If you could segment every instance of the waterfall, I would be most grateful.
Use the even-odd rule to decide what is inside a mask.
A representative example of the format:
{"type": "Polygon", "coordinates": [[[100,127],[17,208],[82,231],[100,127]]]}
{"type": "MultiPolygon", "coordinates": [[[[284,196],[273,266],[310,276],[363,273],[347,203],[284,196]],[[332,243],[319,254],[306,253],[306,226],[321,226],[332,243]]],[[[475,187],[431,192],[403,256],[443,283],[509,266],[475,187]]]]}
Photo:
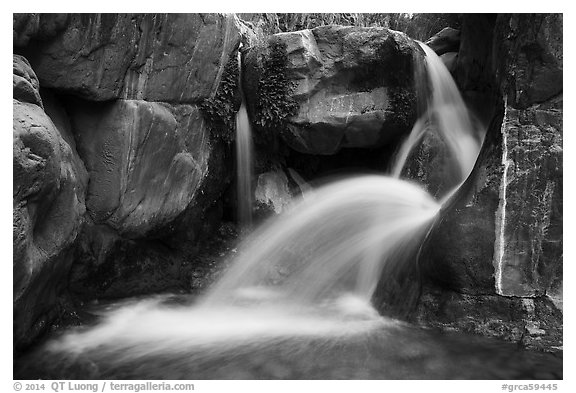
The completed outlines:
{"type": "Polygon", "coordinates": [[[253,161],[253,146],[251,126],[246,107],[242,86],[242,71],[241,54],[239,50],[238,54],[239,74],[238,84],[239,83],[242,100],[241,105],[236,115],[236,163],[237,197],[237,218],[239,226],[246,229],[252,227],[252,206],[253,202],[252,193],[253,161]]]}
{"type": "Polygon", "coordinates": [[[428,98],[427,110],[417,121],[408,137],[402,145],[392,166],[392,176],[398,178],[402,173],[409,155],[420,142],[427,132],[435,132],[447,146],[453,157],[453,161],[458,167],[458,178],[453,180],[454,188],[448,192],[448,196],[452,194],[468,176],[472,170],[478,156],[485,132],[475,125],[458,89],[454,80],[438,55],[425,44],[418,42],[425,54],[427,79],[432,92],[431,97],[428,98]]]}
{"type": "MultiPolygon", "coordinates": [[[[316,189],[293,204],[291,210],[272,218],[249,235],[240,245],[227,270],[216,284],[193,305],[168,306],[159,298],[141,301],[108,313],[102,323],[89,330],[70,333],[52,345],[53,350],[74,352],[95,351],[114,353],[109,358],[136,359],[159,353],[178,353],[195,347],[195,355],[232,352],[248,344],[261,347],[275,341],[295,340],[302,337],[339,337],[362,334],[391,323],[391,319],[379,315],[370,303],[376,287],[381,282],[386,285],[386,273],[405,263],[420,246],[441,209],[441,204],[417,184],[398,179],[411,151],[426,132],[439,132],[456,158],[460,175],[459,184],[468,176],[478,155],[481,141],[476,137],[466,108],[449,73],[433,51],[421,44],[427,58],[427,74],[433,91],[427,112],[417,123],[401,149],[391,175],[360,176],[335,182],[316,189]]],[[[239,215],[243,223],[250,224],[251,137],[248,118],[244,103],[237,115],[238,183],[239,215]]]]}

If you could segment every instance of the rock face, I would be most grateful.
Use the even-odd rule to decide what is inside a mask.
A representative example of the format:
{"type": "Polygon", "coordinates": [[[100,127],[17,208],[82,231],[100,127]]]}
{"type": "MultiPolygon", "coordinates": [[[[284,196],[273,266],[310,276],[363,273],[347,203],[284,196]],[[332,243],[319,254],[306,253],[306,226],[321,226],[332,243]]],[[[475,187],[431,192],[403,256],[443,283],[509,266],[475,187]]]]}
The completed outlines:
{"type": "Polygon", "coordinates": [[[259,175],[255,192],[255,199],[256,203],[271,210],[276,214],[280,214],[288,208],[293,201],[295,196],[291,189],[288,177],[284,171],[280,169],[278,170],[266,172],[259,175]]]}
{"type": "MultiPolygon", "coordinates": [[[[266,76],[266,65],[279,65],[279,72],[284,73],[291,87],[288,98],[294,101],[297,107],[293,113],[286,113],[285,123],[281,130],[282,139],[293,149],[302,153],[330,155],[346,147],[372,148],[381,146],[408,132],[415,115],[415,99],[413,81],[413,63],[422,56],[415,43],[404,34],[383,28],[368,28],[333,26],[323,26],[309,30],[277,34],[271,37],[270,42],[280,46],[284,52],[285,64],[281,64],[283,59],[273,60],[266,57],[277,56],[274,51],[255,47],[246,58],[248,83],[246,89],[248,96],[264,97],[268,95],[266,76]],[[264,73],[258,63],[261,56],[265,59],[264,73]]],[[[251,109],[256,125],[266,129],[266,121],[257,121],[268,115],[257,102],[251,109]]]]}
{"type": "Polygon", "coordinates": [[[90,217],[98,224],[105,224],[115,229],[120,235],[132,238],[144,237],[152,228],[164,226],[176,218],[192,201],[208,171],[207,163],[210,153],[208,130],[198,108],[186,105],[173,105],[134,100],[117,100],[112,103],[97,106],[93,104],[73,106],[73,123],[78,143],[78,149],[85,162],[90,175],[90,182],[86,201],[90,217]]]}
{"type": "MultiPolygon", "coordinates": [[[[30,36],[41,42],[32,45],[28,56],[43,86],[74,94],[93,101],[103,101],[117,98],[184,103],[198,102],[214,93],[220,80],[223,67],[239,40],[239,33],[233,17],[227,15],[205,14],[73,14],[60,17],[60,31],[51,37],[45,30],[19,34],[15,45],[28,41],[22,37],[30,36]]],[[[48,19],[57,16],[41,15],[40,25],[48,19]]]]}
{"type": "Polygon", "coordinates": [[[56,125],[43,109],[36,77],[26,60],[19,56],[14,56],[13,143],[13,248],[14,290],[14,342],[17,347],[31,340],[53,319],[58,297],[65,287],[65,277],[71,262],[69,251],[81,228],[85,211],[84,195],[88,179],[86,171],[76,152],[64,123],[56,125]]]}
{"type": "Polygon", "coordinates": [[[460,30],[449,27],[446,27],[432,37],[428,39],[425,43],[440,56],[446,53],[451,52],[458,52],[460,45],[460,30]]]}
{"type": "MultiPolygon", "coordinates": [[[[539,15],[522,14],[485,17],[483,23],[467,23],[467,16],[463,21],[463,35],[458,67],[465,64],[470,66],[465,72],[458,68],[457,75],[465,97],[478,116],[485,119],[493,113],[484,145],[472,174],[450,203],[443,210],[422,251],[422,262],[426,285],[452,289],[452,299],[428,289],[419,313],[423,319],[430,321],[429,309],[436,309],[436,316],[456,307],[471,311],[487,302],[501,303],[481,318],[494,322],[492,334],[497,330],[503,331],[501,337],[548,350],[561,349],[562,343],[562,130],[562,16],[557,14],[539,15]],[[504,101],[493,106],[490,91],[496,85],[504,101]],[[491,80],[482,65],[487,62],[495,67],[490,72],[498,78],[491,80]],[[482,37],[491,37],[492,44],[474,40],[480,33],[483,27],[482,37]],[[467,47],[471,42],[477,42],[473,48],[467,47]],[[512,309],[517,316],[509,317],[512,309]]],[[[452,327],[486,332],[487,327],[473,317],[459,317],[450,321],[452,327]]]]}
{"type": "Polygon", "coordinates": [[[496,287],[499,294],[510,296],[536,296],[551,293],[553,297],[562,299],[562,194],[563,190],[562,147],[562,104],[562,14],[557,14],[501,17],[498,21],[497,34],[502,34],[504,47],[511,54],[500,63],[499,73],[503,78],[507,105],[502,129],[503,145],[503,169],[496,229],[498,236],[494,258],[496,287]]]}
{"type": "MultiPolygon", "coordinates": [[[[232,15],[203,14],[14,14],[14,49],[29,58],[14,55],[14,268],[15,342],[23,347],[61,314],[58,303],[71,292],[82,299],[98,296],[128,296],[185,285],[191,278],[184,268],[198,247],[197,242],[213,230],[222,213],[219,197],[230,180],[226,162],[229,158],[226,138],[214,137],[212,121],[234,110],[238,87],[234,75],[227,75],[227,68],[233,69],[240,37],[236,19],[232,15]],[[206,116],[205,107],[212,110],[211,116],[206,116]]],[[[224,124],[218,124],[220,134],[232,133],[224,124]]]]}

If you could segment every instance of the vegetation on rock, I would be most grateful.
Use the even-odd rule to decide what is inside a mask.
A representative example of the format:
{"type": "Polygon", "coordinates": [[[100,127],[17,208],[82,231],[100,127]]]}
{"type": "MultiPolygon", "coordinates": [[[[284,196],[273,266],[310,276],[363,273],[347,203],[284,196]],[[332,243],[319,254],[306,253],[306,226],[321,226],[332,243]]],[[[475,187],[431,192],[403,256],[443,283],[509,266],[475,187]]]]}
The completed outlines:
{"type": "Polygon", "coordinates": [[[234,138],[235,126],[235,115],[239,108],[241,101],[238,82],[239,78],[239,68],[238,61],[236,56],[231,56],[224,69],[218,89],[214,97],[203,100],[200,106],[203,116],[207,120],[209,129],[212,137],[223,141],[228,144],[232,142],[234,138]]]}
{"type": "Polygon", "coordinates": [[[273,37],[268,44],[268,52],[263,54],[259,62],[261,66],[261,71],[257,86],[256,105],[256,117],[253,122],[264,131],[264,139],[272,139],[273,135],[277,134],[286,127],[286,119],[296,114],[298,110],[298,105],[295,100],[291,96],[294,88],[293,84],[287,76],[287,66],[288,60],[286,48],[286,43],[280,40],[276,37],[273,37]]]}

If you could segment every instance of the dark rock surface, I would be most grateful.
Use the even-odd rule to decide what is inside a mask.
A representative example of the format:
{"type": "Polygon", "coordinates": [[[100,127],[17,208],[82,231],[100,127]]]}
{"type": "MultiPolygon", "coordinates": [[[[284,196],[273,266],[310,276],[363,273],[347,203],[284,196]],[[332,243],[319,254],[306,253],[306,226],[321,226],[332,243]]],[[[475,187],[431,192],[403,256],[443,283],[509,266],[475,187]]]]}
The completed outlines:
{"type": "Polygon", "coordinates": [[[499,16],[496,28],[496,37],[501,40],[509,55],[502,58],[497,72],[503,79],[503,90],[507,105],[502,129],[503,141],[503,170],[496,230],[503,242],[497,242],[494,261],[496,272],[496,288],[500,294],[514,296],[538,296],[551,292],[556,299],[562,299],[562,221],[563,172],[562,167],[563,146],[562,47],[562,14],[524,15],[499,16]]]}
{"type": "MultiPolygon", "coordinates": [[[[34,339],[53,318],[58,299],[65,287],[65,276],[72,261],[70,251],[84,221],[85,205],[84,198],[88,177],[85,169],[68,137],[69,133],[64,124],[55,124],[42,108],[37,81],[31,69],[17,68],[14,75],[25,75],[14,86],[13,115],[13,258],[14,280],[14,344],[18,347],[34,339]],[[20,101],[17,97],[35,102],[20,101]]],[[[15,56],[15,64],[26,65],[26,60],[15,56]]]]}
{"type": "MultiPolygon", "coordinates": [[[[471,176],[443,211],[422,251],[421,262],[426,282],[445,291],[443,295],[426,285],[423,298],[443,307],[453,302],[452,309],[467,309],[466,304],[479,304],[493,299],[506,307],[485,307],[482,315],[454,315],[450,323],[461,331],[469,321],[481,334],[490,334],[491,329],[480,327],[482,320],[500,321],[493,330],[503,329],[517,333],[503,335],[506,339],[550,351],[562,347],[562,196],[563,181],[562,160],[562,15],[526,15],[464,16],[457,74],[466,100],[481,120],[492,118],[482,150],[471,176]],[[531,303],[546,310],[546,317],[528,318],[526,309],[531,303]],[[494,86],[504,99],[503,103],[494,98],[494,86]],[[449,301],[444,297],[451,291],[454,298],[449,301]],[[513,309],[518,317],[506,317],[513,309]]],[[[435,324],[430,317],[426,323],[435,324]]]]}
{"type": "Polygon", "coordinates": [[[43,108],[42,98],[41,100],[39,82],[36,75],[32,69],[28,61],[25,57],[18,55],[13,55],[13,98],[21,102],[25,102],[38,105],[39,107],[43,108]]]}
{"type": "MultiPolygon", "coordinates": [[[[24,347],[67,312],[75,312],[68,296],[92,299],[99,296],[118,297],[186,287],[190,272],[182,267],[198,253],[198,242],[205,240],[218,226],[222,215],[222,204],[218,199],[230,181],[228,141],[214,137],[213,126],[205,116],[203,104],[215,97],[236,98],[238,86],[226,77],[225,66],[235,59],[240,36],[236,18],[232,15],[208,14],[14,14],[14,80],[14,316],[15,343],[24,347]]],[[[228,105],[233,112],[235,105],[219,99],[215,108],[228,105]]],[[[218,130],[228,136],[232,130],[218,130]]]]}
{"type": "Polygon", "coordinates": [[[430,38],[424,42],[441,57],[444,53],[452,52],[458,52],[460,45],[460,30],[449,27],[446,27],[430,38]]]}
{"type": "MultiPolygon", "coordinates": [[[[383,28],[366,28],[335,26],[324,26],[312,29],[273,35],[270,41],[284,45],[287,58],[283,70],[292,88],[288,95],[298,104],[295,113],[287,113],[281,133],[282,139],[293,149],[303,153],[329,155],[347,147],[373,148],[381,146],[409,131],[415,111],[415,99],[413,81],[413,62],[422,56],[415,43],[404,34],[383,28]]],[[[259,75],[258,56],[266,56],[265,49],[256,47],[247,57],[247,96],[266,95],[265,83],[259,75]]],[[[257,105],[251,108],[253,118],[258,119],[262,116],[257,105]]]]}
{"type": "Polygon", "coordinates": [[[202,117],[196,107],[184,105],[173,105],[134,100],[118,100],[111,103],[97,106],[93,104],[74,105],[72,119],[79,151],[86,164],[90,177],[87,199],[87,208],[92,219],[98,224],[106,224],[125,237],[134,238],[142,237],[153,228],[165,225],[173,220],[191,203],[208,171],[207,163],[210,153],[209,135],[202,117]]]}
{"type": "MultiPolygon", "coordinates": [[[[197,103],[212,94],[217,88],[224,65],[238,44],[240,37],[234,18],[229,15],[205,14],[73,14],[61,18],[66,27],[55,34],[52,28],[51,35],[41,29],[34,34],[27,32],[15,35],[15,45],[28,42],[24,37],[36,38],[28,47],[27,54],[43,86],[76,95],[94,101],[103,101],[117,98],[186,103],[197,103]]],[[[48,18],[43,14],[40,21],[48,18]]]]}

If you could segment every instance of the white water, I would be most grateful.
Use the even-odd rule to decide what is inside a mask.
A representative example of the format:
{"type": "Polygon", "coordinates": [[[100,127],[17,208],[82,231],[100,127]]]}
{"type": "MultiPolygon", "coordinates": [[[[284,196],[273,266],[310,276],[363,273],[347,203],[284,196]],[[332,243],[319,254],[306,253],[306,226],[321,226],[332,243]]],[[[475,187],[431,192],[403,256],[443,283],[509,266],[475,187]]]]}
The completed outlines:
{"type": "Polygon", "coordinates": [[[237,182],[238,221],[241,227],[248,228],[252,227],[252,206],[253,202],[252,193],[253,161],[253,147],[251,127],[244,101],[243,100],[236,117],[236,142],[237,182]]]}
{"type": "Polygon", "coordinates": [[[236,139],[235,143],[236,151],[237,210],[237,220],[240,227],[244,229],[250,229],[252,226],[252,212],[253,198],[252,189],[253,167],[253,140],[251,124],[249,119],[242,87],[242,79],[241,54],[239,50],[238,55],[238,62],[239,72],[238,83],[242,100],[241,105],[236,115],[236,139]]]}
{"type": "Polygon", "coordinates": [[[418,120],[415,124],[412,131],[399,150],[391,172],[394,177],[400,177],[410,154],[428,132],[435,132],[447,146],[453,157],[452,161],[458,168],[458,178],[451,181],[455,186],[446,196],[450,196],[469,175],[473,169],[483,141],[485,131],[475,124],[450,73],[436,53],[426,45],[419,42],[426,55],[425,60],[427,64],[426,70],[432,93],[428,101],[428,109],[418,120]]]}
{"type": "MultiPolygon", "coordinates": [[[[51,345],[52,350],[78,353],[89,351],[116,351],[110,362],[118,361],[119,357],[131,360],[154,354],[183,352],[195,348],[202,353],[224,352],[233,354],[240,345],[251,343],[264,346],[271,342],[302,337],[345,337],[357,335],[395,323],[377,313],[370,303],[376,286],[391,272],[414,256],[442,206],[418,185],[398,179],[410,153],[425,132],[440,131],[457,158],[462,181],[471,172],[481,144],[474,135],[467,111],[453,81],[442,63],[427,47],[422,46],[427,54],[428,73],[433,90],[427,117],[418,121],[412,133],[400,151],[392,176],[363,176],[342,180],[317,189],[293,205],[292,209],[281,216],[275,217],[253,232],[242,244],[229,269],[210,291],[193,306],[168,306],[157,299],[150,299],[107,313],[101,323],[94,328],[70,333],[51,345]],[[428,117],[433,117],[436,127],[431,127],[428,117]]],[[[250,223],[251,138],[246,108],[242,106],[237,117],[238,181],[239,213],[242,223],[250,223]]]]}
{"type": "Polygon", "coordinates": [[[385,263],[395,263],[412,243],[419,244],[426,226],[436,214],[440,207],[429,194],[413,184],[384,176],[365,176],[344,180],[320,188],[303,200],[299,201],[292,211],[273,220],[260,228],[245,241],[239,256],[226,274],[207,295],[203,302],[211,304],[229,304],[242,298],[242,289],[257,289],[268,297],[275,297],[274,301],[305,306],[322,302],[346,293],[351,293],[363,297],[368,304],[385,263]]]}

